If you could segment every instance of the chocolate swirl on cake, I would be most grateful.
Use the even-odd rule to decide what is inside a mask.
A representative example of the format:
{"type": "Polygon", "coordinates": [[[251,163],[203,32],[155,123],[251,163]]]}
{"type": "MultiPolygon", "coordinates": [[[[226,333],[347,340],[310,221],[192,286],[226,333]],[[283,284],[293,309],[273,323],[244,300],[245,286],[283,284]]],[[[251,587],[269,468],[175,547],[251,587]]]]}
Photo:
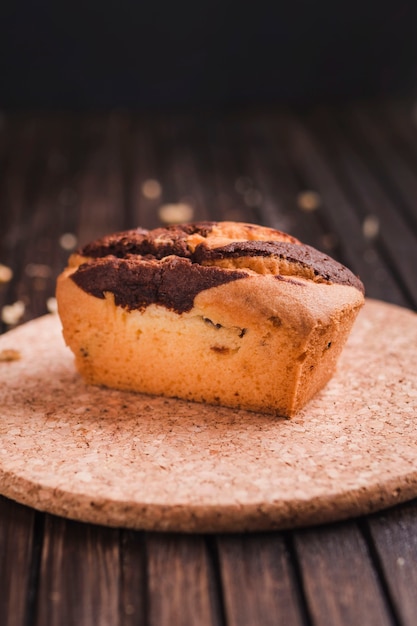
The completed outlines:
{"type": "Polygon", "coordinates": [[[106,292],[113,293],[117,305],[130,309],[143,309],[155,302],[179,313],[189,311],[193,306],[194,298],[201,291],[247,277],[255,269],[254,260],[265,259],[264,273],[272,273],[281,280],[285,279],[296,284],[291,278],[298,277],[319,282],[352,286],[363,293],[363,286],[360,280],[347,268],[333,259],[311,247],[303,244],[294,238],[277,231],[270,231],[284,240],[265,240],[233,241],[224,245],[216,245],[221,224],[214,222],[196,222],[151,230],[137,229],[114,234],[88,244],[77,252],[85,260],[70,277],[82,290],[99,298],[104,298],[106,292]]]}
{"type": "Polygon", "coordinates": [[[246,277],[247,273],[240,271],[228,271],[215,267],[204,267],[193,263],[188,259],[172,256],[160,261],[152,260],[145,258],[132,257],[125,259],[110,257],[101,258],[92,263],[83,263],[71,277],[78,286],[95,297],[104,298],[107,291],[114,294],[115,304],[130,309],[137,309],[141,310],[154,303],[159,304],[178,313],[186,312],[192,309],[195,296],[201,291],[246,277]]]}

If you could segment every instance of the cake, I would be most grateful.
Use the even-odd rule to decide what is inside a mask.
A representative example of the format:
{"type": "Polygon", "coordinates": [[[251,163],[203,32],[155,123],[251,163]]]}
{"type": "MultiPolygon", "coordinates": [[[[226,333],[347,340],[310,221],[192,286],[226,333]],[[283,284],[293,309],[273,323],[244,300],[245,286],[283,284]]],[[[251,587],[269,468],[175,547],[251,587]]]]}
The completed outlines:
{"type": "Polygon", "coordinates": [[[325,386],[334,373],[341,352],[364,300],[364,289],[360,280],[348,269],[325,254],[278,230],[251,224],[232,222],[196,222],[148,230],[140,228],[109,235],[88,244],[73,254],[57,282],[57,302],[65,341],[75,355],[76,368],[87,383],[148,394],[166,396],[291,417],[325,386]]]}

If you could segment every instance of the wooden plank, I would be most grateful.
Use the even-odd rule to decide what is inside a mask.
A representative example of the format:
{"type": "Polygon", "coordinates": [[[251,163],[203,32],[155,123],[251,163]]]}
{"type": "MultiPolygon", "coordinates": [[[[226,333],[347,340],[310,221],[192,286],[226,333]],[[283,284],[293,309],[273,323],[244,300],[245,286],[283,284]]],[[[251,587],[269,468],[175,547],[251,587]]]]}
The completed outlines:
{"type": "MultiPolygon", "coordinates": [[[[5,159],[0,185],[0,262],[13,269],[13,281],[0,285],[0,311],[5,304],[11,304],[17,300],[17,278],[22,270],[22,262],[21,258],[28,229],[25,218],[27,203],[26,199],[28,182],[31,177],[30,173],[37,156],[37,148],[38,138],[37,125],[33,119],[25,118],[19,123],[11,121],[13,127],[11,131],[10,150],[5,159]]],[[[7,326],[0,320],[0,332],[6,331],[7,326]]]]}
{"type": "Polygon", "coordinates": [[[390,596],[403,626],[412,626],[416,625],[417,607],[417,519],[417,501],[371,517],[368,522],[370,534],[374,544],[374,548],[386,579],[390,596]]]}
{"type": "Polygon", "coordinates": [[[148,626],[192,626],[196,624],[200,626],[221,625],[221,617],[219,609],[215,601],[215,581],[204,539],[198,536],[172,535],[163,535],[149,534],[146,540],[148,572],[148,626]]]}
{"type": "Polygon", "coordinates": [[[81,141],[84,146],[84,158],[80,165],[75,189],[78,199],[79,220],[77,233],[80,246],[96,238],[112,232],[124,229],[126,225],[124,176],[122,152],[124,124],[124,118],[115,114],[86,118],[81,118],[81,141]]]}
{"type": "Polygon", "coordinates": [[[167,205],[172,205],[172,222],[209,219],[209,210],[208,201],[210,186],[203,183],[203,179],[209,174],[204,146],[204,130],[196,126],[195,121],[191,118],[175,115],[153,118],[151,127],[141,117],[134,126],[137,134],[135,138],[135,163],[133,170],[137,172],[134,185],[138,219],[138,224],[150,228],[159,226],[170,222],[163,219],[160,209],[167,205]],[[189,206],[190,212],[188,216],[183,205],[189,206]],[[148,184],[154,180],[153,188],[148,184]]]}
{"type": "Polygon", "coordinates": [[[119,623],[120,552],[119,547],[119,531],[111,529],[73,522],[47,515],[46,517],[44,543],[42,553],[35,625],[44,626],[90,626],[95,623],[104,626],[112,626],[119,623]]]}
{"type": "Polygon", "coordinates": [[[11,248],[10,257],[14,272],[14,280],[9,291],[9,304],[19,298],[26,306],[22,322],[47,312],[47,299],[54,296],[56,276],[65,263],[68,252],[63,250],[59,243],[60,235],[65,232],[70,221],[67,217],[70,207],[64,197],[68,196],[74,137],[72,125],[66,116],[53,116],[46,118],[35,116],[23,126],[20,141],[16,138],[16,154],[12,151],[8,172],[0,196],[1,205],[5,212],[14,217],[4,234],[5,241],[11,248]]]}
{"type": "Polygon", "coordinates": [[[257,209],[259,203],[257,197],[259,190],[256,185],[242,158],[242,151],[239,137],[242,126],[242,121],[240,117],[236,118],[232,117],[219,118],[212,118],[208,132],[208,151],[213,169],[212,185],[215,191],[214,204],[212,211],[213,219],[249,222],[259,222],[261,217],[257,209]]]}
{"type": "Polygon", "coordinates": [[[412,101],[384,101],[379,102],[372,110],[372,114],[378,119],[378,125],[383,127],[385,133],[389,138],[390,143],[395,146],[395,148],[411,169],[415,171],[417,160],[417,109],[415,105],[412,101]]]}
{"type": "MultiPolygon", "coordinates": [[[[376,298],[375,264],[371,266],[366,260],[369,255],[370,242],[364,238],[362,220],[356,211],[335,173],[332,162],[326,159],[321,145],[300,119],[290,115],[286,118],[279,121],[282,134],[288,133],[288,150],[295,168],[303,174],[308,188],[318,191],[322,199],[322,206],[317,210],[319,217],[326,223],[325,227],[327,231],[335,234],[340,245],[336,257],[361,277],[369,294],[376,298]]],[[[386,273],[385,264],[379,263],[378,268],[386,273]]],[[[375,249],[376,258],[378,259],[378,253],[375,249]]],[[[396,294],[399,299],[402,294],[396,294]]]]}
{"type": "Polygon", "coordinates": [[[263,197],[259,212],[267,224],[291,234],[308,244],[331,253],[336,243],[335,238],[325,231],[317,216],[316,210],[304,208],[301,198],[306,191],[305,184],[288,156],[289,152],[286,142],[289,138],[288,134],[281,135],[277,123],[280,114],[263,118],[255,117],[250,120],[250,134],[243,135],[242,152],[249,172],[260,188],[263,197]]]}
{"type": "Polygon", "coordinates": [[[208,140],[208,131],[211,121],[209,117],[204,124],[199,124],[199,119],[180,116],[170,117],[167,134],[172,145],[170,169],[173,186],[175,190],[174,200],[191,207],[193,214],[188,220],[207,220],[212,219],[216,212],[215,191],[212,184],[213,175],[212,166],[207,150],[208,140]]]}
{"type": "Polygon", "coordinates": [[[146,119],[142,116],[134,116],[131,121],[131,130],[129,152],[124,166],[128,173],[129,186],[126,192],[129,221],[128,227],[132,228],[137,227],[154,228],[159,225],[158,214],[158,209],[161,203],[165,201],[166,193],[161,177],[161,166],[158,159],[153,138],[153,131],[154,123],[153,119],[146,119]]]}
{"type": "MultiPolygon", "coordinates": [[[[402,276],[400,280],[408,297],[408,301],[417,306],[417,289],[415,277],[415,269],[417,262],[417,228],[413,230],[408,222],[388,193],[387,187],[393,179],[393,172],[387,169],[383,176],[377,176],[374,171],[374,165],[377,160],[377,149],[373,155],[364,153],[361,147],[362,141],[366,141],[369,120],[361,115],[355,114],[350,122],[349,131],[345,128],[345,137],[339,134],[334,125],[334,132],[337,136],[337,151],[346,181],[355,197],[355,203],[362,211],[365,220],[368,215],[378,220],[376,224],[377,230],[374,238],[387,262],[389,266],[397,277],[402,276]],[[356,135],[356,140],[352,139],[356,135]]],[[[381,274],[379,269],[375,268],[376,279],[375,283],[385,287],[387,277],[381,274]]],[[[395,151],[392,149],[392,156],[395,161],[395,151]]],[[[389,285],[390,292],[393,285],[389,285]]],[[[387,158],[389,154],[387,146],[387,158]]]]}
{"type": "Polygon", "coordinates": [[[338,177],[344,190],[359,216],[362,226],[361,236],[367,247],[363,255],[363,260],[368,266],[374,280],[369,280],[368,296],[390,301],[403,306],[413,305],[413,298],[406,295],[411,289],[401,289],[398,284],[398,272],[393,270],[393,266],[403,263],[401,273],[407,282],[407,276],[411,277],[409,256],[405,253],[411,251],[411,258],[415,252],[417,241],[402,219],[386,194],[378,179],[373,174],[372,161],[364,156],[351,141],[350,135],[345,135],[339,127],[335,118],[325,109],[310,117],[310,128],[321,145],[328,162],[332,161],[332,169],[338,177]]]}
{"type": "Polygon", "coordinates": [[[24,626],[30,598],[31,568],[34,543],[34,532],[35,512],[28,508],[0,496],[0,625],[5,626],[24,626]]]}
{"type": "Polygon", "coordinates": [[[319,203],[315,211],[315,216],[321,224],[324,231],[335,236],[339,246],[338,254],[343,256],[343,261],[353,269],[358,268],[365,247],[362,238],[361,225],[349,200],[345,195],[336,177],[330,164],[326,162],[320,145],[308,129],[302,117],[288,113],[276,120],[277,136],[277,141],[285,141],[286,150],[292,167],[298,176],[299,182],[306,190],[311,190],[319,194],[319,203]],[[347,233],[352,240],[347,245],[346,238],[347,233]]]}
{"type": "Polygon", "coordinates": [[[313,623],[322,626],[357,626],[362,623],[368,626],[388,626],[394,622],[364,540],[358,528],[352,522],[298,532],[294,533],[294,543],[307,602],[313,623]]]}
{"type": "Polygon", "coordinates": [[[148,228],[155,228],[166,223],[161,218],[160,209],[165,205],[174,205],[174,221],[185,221],[195,219],[209,219],[209,208],[210,184],[203,183],[209,174],[205,157],[204,130],[196,126],[194,119],[176,115],[149,117],[134,116],[130,153],[132,161],[126,168],[130,171],[131,181],[129,200],[131,211],[131,227],[142,226],[148,228]],[[181,208],[181,204],[188,204],[194,212],[188,217],[181,208]]]}
{"type": "Polygon", "coordinates": [[[147,587],[146,570],[146,558],[145,541],[143,533],[125,530],[121,534],[121,571],[120,614],[120,626],[146,626],[147,601],[146,592],[147,587]]]}
{"type": "MultiPolygon", "coordinates": [[[[361,146],[362,150],[366,151],[371,157],[380,171],[380,177],[392,195],[393,202],[408,220],[413,227],[417,228],[417,214],[415,206],[415,198],[417,194],[417,182],[416,161],[410,158],[406,158],[403,152],[398,150],[397,140],[394,141],[388,125],[378,119],[374,114],[373,108],[355,105],[347,109],[343,119],[361,146]]],[[[412,126],[412,119],[409,118],[408,123],[410,136],[415,135],[415,130],[412,126]]]]}
{"type": "Polygon", "coordinates": [[[291,558],[282,535],[276,533],[264,535],[250,535],[222,536],[217,541],[225,610],[228,626],[251,626],[258,624],[265,626],[274,626],[279,623],[288,626],[298,626],[305,623],[302,607],[291,562],[291,558]]]}
{"type": "Polygon", "coordinates": [[[33,185],[26,200],[30,204],[31,210],[25,220],[28,230],[25,236],[20,257],[21,269],[16,289],[18,298],[26,304],[23,322],[48,312],[47,301],[55,295],[56,278],[65,263],[69,251],[64,251],[60,243],[63,223],[69,223],[63,217],[71,208],[66,199],[69,195],[68,179],[70,175],[70,163],[72,155],[71,143],[73,136],[71,125],[65,116],[58,116],[45,119],[38,119],[39,131],[43,138],[42,146],[38,157],[43,165],[37,173],[37,184],[33,185]]]}

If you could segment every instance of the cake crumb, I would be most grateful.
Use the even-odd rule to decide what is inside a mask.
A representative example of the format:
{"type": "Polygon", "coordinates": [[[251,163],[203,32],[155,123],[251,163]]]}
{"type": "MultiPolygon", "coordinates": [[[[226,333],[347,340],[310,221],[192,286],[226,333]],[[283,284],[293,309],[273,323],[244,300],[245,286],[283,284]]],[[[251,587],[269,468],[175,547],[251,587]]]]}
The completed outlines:
{"type": "Polygon", "coordinates": [[[375,215],[370,214],[364,219],[362,227],[363,234],[365,238],[370,239],[374,239],[378,236],[380,228],[380,223],[378,217],[375,215]]]}
{"type": "Polygon", "coordinates": [[[162,193],[162,187],[158,180],[154,179],[147,179],[142,183],[141,189],[143,196],[149,199],[156,199],[160,197],[162,193]]]}
{"type": "Polygon", "coordinates": [[[21,356],[21,354],[18,350],[12,349],[4,349],[0,351],[0,362],[10,362],[20,360],[21,356]]]}
{"type": "Polygon", "coordinates": [[[47,299],[46,303],[47,309],[49,313],[56,314],[57,312],[57,301],[55,297],[51,297],[47,299]]]}
{"type": "Polygon", "coordinates": [[[0,283],[5,283],[10,282],[13,276],[13,272],[11,268],[5,265],[1,264],[0,265],[0,283]]]}
{"type": "Polygon", "coordinates": [[[74,249],[77,245],[78,241],[76,235],[72,233],[63,233],[59,239],[59,243],[62,249],[67,250],[69,251],[74,249]]]}
{"type": "Polygon", "coordinates": [[[23,315],[25,310],[25,304],[21,301],[16,301],[14,304],[8,305],[3,306],[2,311],[1,318],[4,323],[8,325],[13,325],[17,324],[23,315]]]}
{"type": "Polygon", "coordinates": [[[172,224],[186,222],[190,221],[192,218],[194,213],[193,208],[190,204],[183,202],[167,204],[161,206],[159,210],[159,217],[162,222],[166,224],[172,224]]]}
{"type": "Polygon", "coordinates": [[[315,191],[311,190],[307,190],[298,194],[297,199],[297,204],[300,209],[307,212],[317,210],[320,206],[322,202],[320,194],[315,191]]]}

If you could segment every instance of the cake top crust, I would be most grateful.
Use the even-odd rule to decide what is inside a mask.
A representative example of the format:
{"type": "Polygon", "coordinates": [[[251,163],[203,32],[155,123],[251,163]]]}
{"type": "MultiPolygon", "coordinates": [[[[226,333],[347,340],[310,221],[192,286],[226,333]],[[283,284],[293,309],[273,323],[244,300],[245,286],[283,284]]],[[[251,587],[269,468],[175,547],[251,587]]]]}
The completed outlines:
{"type": "Polygon", "coordinates": [[[112,234],[96,240],[79,249],[74,257],[78,257],[78,266],[71,277],[81,289],[97,297],[104,298],[107,291],[114,294],[116,304],[131,309],[141,309],[152,303],[157,303],[180,313],[191,309],[196,295],[201,291],[243,278],[255,272],[273,275],[277,278],[291,282],[298,278],[329,284],[350,286],[364,293],[363,283],[348,268],[321,252],[278,230],[255,225],[235,222],[211,222],[207,221],[175,225],[151,230],[141,228],[112,234]]]}

